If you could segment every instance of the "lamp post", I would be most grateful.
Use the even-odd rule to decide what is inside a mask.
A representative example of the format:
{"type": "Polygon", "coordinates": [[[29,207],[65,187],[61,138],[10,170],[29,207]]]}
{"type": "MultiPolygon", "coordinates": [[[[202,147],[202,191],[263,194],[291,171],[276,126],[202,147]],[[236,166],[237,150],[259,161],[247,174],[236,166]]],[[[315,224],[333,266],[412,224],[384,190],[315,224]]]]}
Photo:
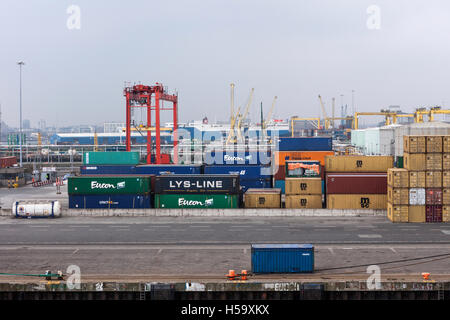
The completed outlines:
{"type": "Polygon", "coordinates": [[[20,166],[22,169],[23,164],[22,163],[22,122],[22,67],[25,63],[22,61],[17,62],[18,66],[19,64],[20,76],[20,114],[19,135],[20,153],[20,166]]]}

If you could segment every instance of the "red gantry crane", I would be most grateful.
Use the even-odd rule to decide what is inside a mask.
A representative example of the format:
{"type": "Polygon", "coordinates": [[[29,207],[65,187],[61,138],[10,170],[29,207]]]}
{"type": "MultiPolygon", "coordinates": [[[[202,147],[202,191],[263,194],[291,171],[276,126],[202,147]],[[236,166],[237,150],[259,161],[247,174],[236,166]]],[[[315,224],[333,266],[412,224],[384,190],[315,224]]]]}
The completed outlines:
{"type": "Polygon", "coordinates": [[[161,111],[166,110],[173,111],[173,145],[174,155],[173,162],[178,163],[178,155],[177,116],[178,98],[177,94],[168,94],[161,83],[157,83],[153,86],[148,86],[139,84],[133,86],[125,87],[124,91],[124,95],[126,98],[126,151],[131,151],[131,132],[134,128],[132,130],[131,108],[146,108],[147,114],[147,122],[146,126],[141,126],[138,130],[147,131],[147,164],[151,164],[152,131],[155,131],[155,164],[162,164],[161,149],[161,126],[160,115],[161,111]],[[153,128],[151,124],[152,116],[152,110],[155,110],[155,125],[153,128]],[[161,101],[167,101],[172,103],[172,107],[166,107],[162,105],[161,101]],[[153,98],[154,105],[152,105],[152,96],[153,98]]]}

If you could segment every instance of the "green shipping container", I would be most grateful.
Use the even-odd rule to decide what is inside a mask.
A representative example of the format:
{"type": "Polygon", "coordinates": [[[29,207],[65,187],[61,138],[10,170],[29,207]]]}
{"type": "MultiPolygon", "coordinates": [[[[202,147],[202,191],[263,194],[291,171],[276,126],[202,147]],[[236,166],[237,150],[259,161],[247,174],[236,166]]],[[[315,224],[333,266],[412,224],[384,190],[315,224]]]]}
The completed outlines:
{"type": "Polygon", "coordinates": [[[87,195],[94,194],[148,194],[151,190],[151,177],[103,177],[82,177],[68,177],[68,193],[71,194],[87,195]]]}
{"type": "Polygon", "coordinates": [[[83,164],[86,165],[135,165],[139,164],[139,152],[125,152],[121,151],[117,152],[112,151],[110,152],[85,152],[83,156],[83,164]]]}
{"type": "Polygon", "coordinates": [[[238,195],[212,194],[155,194],[155,208],[238,208],[238,195]]]}
{"type": "Polygon", "coordinates": [[[397,160],[396,167],[399,168],[404,168],[404,160],[403,156],[399,156],[398,158],[397,156],[397,160]]]}

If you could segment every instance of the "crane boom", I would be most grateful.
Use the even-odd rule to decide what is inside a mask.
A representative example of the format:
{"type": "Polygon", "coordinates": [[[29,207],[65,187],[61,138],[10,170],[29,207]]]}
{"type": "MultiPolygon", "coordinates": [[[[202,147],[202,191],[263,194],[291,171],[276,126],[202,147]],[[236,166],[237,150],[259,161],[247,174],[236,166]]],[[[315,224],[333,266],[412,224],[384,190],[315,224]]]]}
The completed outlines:
{"type": "Polygon", "coordinates": [[[245,120],[249,112],[250,104],[251,106],[254,90],[254,88],[252,88],[250,94],[249,99],[245,108],[245,110],[243,115],[239,114],[238,116],[237,131],[238,138],[241,142],[242,141],[244,140],[242,134],[241,128],[242,122],[243,121],[245,120]]]}
{"type": "Polygon", "coordinates": [[[275,96],[273,100],[272,106],[271,107],[268,113],[264,122],[265,122],[264,126],[267,127],[267,122],[271,120],[273,111],[274,111],[275,104],[277,99],[277,96],[275,96]]]}

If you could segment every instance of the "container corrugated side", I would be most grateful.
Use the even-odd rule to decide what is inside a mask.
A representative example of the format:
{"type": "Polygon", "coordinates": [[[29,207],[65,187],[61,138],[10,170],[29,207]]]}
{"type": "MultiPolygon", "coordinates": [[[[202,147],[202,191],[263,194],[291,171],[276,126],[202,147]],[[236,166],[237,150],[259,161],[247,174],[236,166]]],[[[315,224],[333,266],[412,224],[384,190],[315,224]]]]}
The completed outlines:
{"type": "Polygon", "coordinates": [[[82,195],[90,194],[145,194],[151,192],[151,177],[137,177],[135,176],[131,177],[125,176],[115,177],[111,176],[107,177],[103,176],[83,176],[79,177],[68,177],[68,194],[84,194],[82,195]]]}
{"type": "Polygon", "coordinates": [[[332,151],[332,137],[280,137],[278,140],[278,150],[281,151],[332,151]]]}
{"type": "Polygon", "coordinates": [[[221,174],[221,175],[225,174],[240,175],[241,180],[246,179],[259,179],[265,177],[269,177],[273,174],[270,166],[254,165],[206,165],[204,168],[204,174],[208,175],[221,174]]]}
{"type": "Polygon", "coordinates": [[[142,165],[136,166],[135,170],[136,174],[152,174],[156,175],[173,174],[194,174],[198,175],[203,173],[203,165],[160,165],[152,164],[150,165],[142,165]]]}
{"type": "Polygon", "coordinates": [[[410,205],[408,209],[408,222],[413,223],[422,223],[426,221],[426,209],[425,205],[410,205]]]}
{"type": "Polygon", "coordinates": [[[255,244],[251,246],[251,257],[252,273],[310,273],[314,272],[314,247],[311,245],[279,244],[269,245],[271,244],[259,245],[255,244]]]}
{"type": "Polygon", "coordinates": [[[326,173],[326,190],[327,194],[356,194],[360,193],[365,194],[387,194],[387,173],[385,172],[364,173],[354,172],[350,172],[346,173],[326,173]]]}
{"type": "Polygon", "coordinates": [[[151,195],[69,195],[69,208],[80,209],[134,209],[153,208],[153,200],[151,195]]]}
{"type": "Polygon", "coordinates": [[[403,148],[404,152],[411,153],[425,153],[426,151],[426,141],[425,136],[404,136],[403,144],[403,148]]]}
{"type": "Polygon", "coordinates": [[[409,187],[412,188],[425,188],[426,182],[426,175],[425,171],[409,171],[409,187]]]}
{"type": "Polygon", "coordinates": [[[274,185],[275,188],[280,188],[283,195],[284,193],[285,195],[285,180],[275,180],[274,185]]]}
{"type": "Polygon", "coordinates": [[[80,174],[83,175],[97,175],[95,174],[104,175],[127,174],[136,174],[135,171],[135,166],[127,165],[88,165],[86,166],[81,166],[80,169],[80,174]]]}
{"type": "Polygon", "coordinates": [[[238,208],[239,199],[239,195],[217,194],[205,194],[155,194],[155,208],[225,208],[238,208]]]}
{"type": "Polygon", "coordinates": [[[322,182],[321,178],[285,178],[285,191],[286,195],[291,194],[322,194],[322,182]]]}
{"type": "Polygon", "coordinates": [[[407,205],[396,205],[388,202],[387,207],[387,218],[393,222],[408,222],[409,218],[408,207],[407,205]]]}
{"type": "Polygon", "coordinates": [[[322,177],[322,171],[323,171],[321,166],[320,161],[286,161],[285,166],[285,177],[295,177],[299,178],[318,177],[322,177]]]}
{"type": "Polygon", "coordinates": [[[414,171],[425,171],[426,169],[426,155],[424,154],[414,154],[404,153],[404,167],[409,170],[414,171]]]}
{"type": "Polygon", "coordinates": [[[83,155],[83,164],[86,165],[135,165],[139,164],[139,152],[133,152],[119,151],[115,152],[111,151],[109,152],[85,152],[83,155]]]}
{"type": "Polygon", "coordinates": [[[326,201],[328,209],[387,209],[387,194],[327,194],[326,201]]]}
{"type": "Polygon", "coordinates": [[[409,174],[408,170],[404,169],[396,168],[389,168],[387,174],[387,182],[389,186],[396,187],[407,188],[409,185],[409,174]]]}
{"type": "Polygon", "coordinates": [[[352,155],[350,156],[327,156],[325,160],[325,168],[326,172],[387,172],[388,169],[394,167],[394,156],[366,156],[352,155]]]}
{"type": "Polygon", "coordinates": [[[262,150],[260,151],[241,151],[219,150],[206,150],[204,153],[204,163],[207,165],[271,165],[271,152],[262,150]]]}
{"type": "Polygon", "coordinates": [[[272,180],[271,178],[268,178],[264,179],[240,179],[240,184],[241,190],[242,192],[246,192],[249,188],[272,188],[272,180]]]}
{"type": "Polygon", "coordinates": [[[233,194],[238,194],[240,191],[239,175],[163,175],[155,177],[155,193],[161,194],[170,193],[176,194],[187,193],[210,193],[233,194]]]}
{"type": "Polygon", "coordinates": [[[281,189],[248,189],[244,196],[244,200],[245,208],[281,208],[281,189]]]}
{"type": "Polygon", "coordinates": [[[316,194],[318,195],[286,195],[285,198],[285,208],[289,208],[291,209],[295,208],[310,209],[315,209],[322,208],[323,206],[322,201],[323,203],[322,195],[316,194]]]}
{"type": "Polygon", "coordinates": [[[412,206],[424,206],[426,203],[426,199],[425,188],[410,188],[409,191],[409,205],[412,206]]]}
{"type": "Polygon", "coordinates": [[[409,203],[409,189],[407,188],[394,188],[390,186],[388,186],[387,201],[395,205],[408,205],[409,203]]]}

